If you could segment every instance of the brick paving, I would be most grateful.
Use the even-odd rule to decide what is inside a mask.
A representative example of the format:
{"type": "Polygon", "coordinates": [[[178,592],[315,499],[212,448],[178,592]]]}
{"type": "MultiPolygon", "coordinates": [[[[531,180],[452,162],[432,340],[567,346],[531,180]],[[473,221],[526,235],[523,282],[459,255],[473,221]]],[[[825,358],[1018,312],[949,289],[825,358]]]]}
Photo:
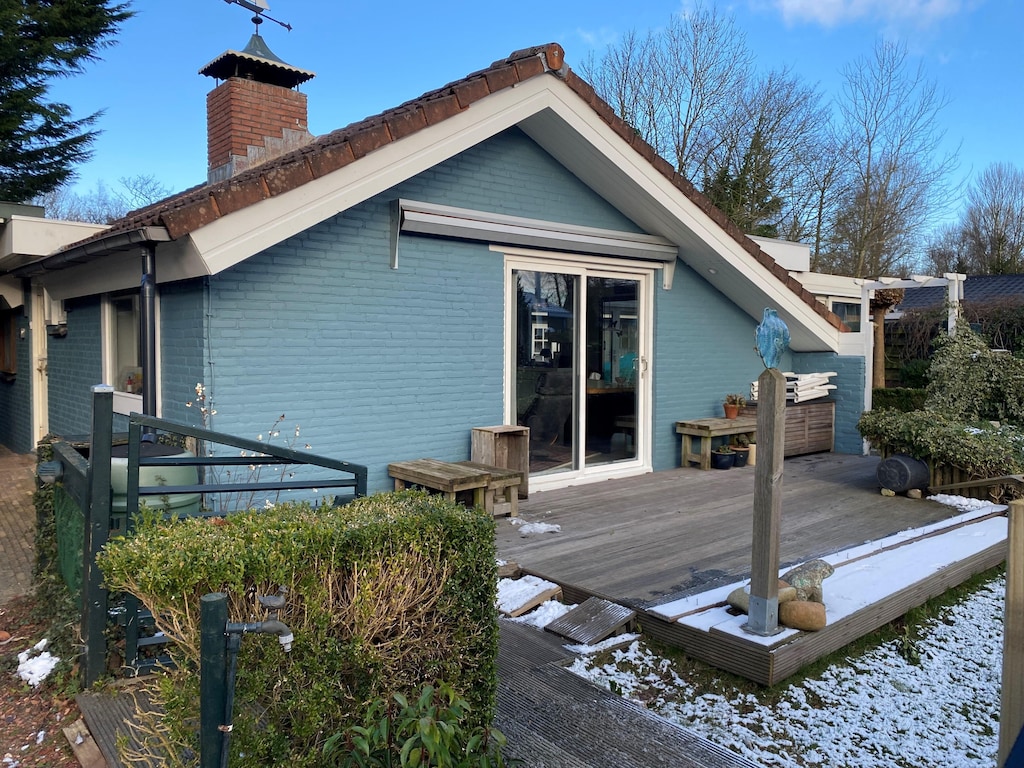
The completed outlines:
{"type": "Polygon", "coordinates": [[[13,598],[29,594],[32,587],[32,574],[34,555],[35,510],[31,501],[35,486],[34,475],[36,460],[35,454],[17,454],[0,445],[0,606],[13,598]]]}

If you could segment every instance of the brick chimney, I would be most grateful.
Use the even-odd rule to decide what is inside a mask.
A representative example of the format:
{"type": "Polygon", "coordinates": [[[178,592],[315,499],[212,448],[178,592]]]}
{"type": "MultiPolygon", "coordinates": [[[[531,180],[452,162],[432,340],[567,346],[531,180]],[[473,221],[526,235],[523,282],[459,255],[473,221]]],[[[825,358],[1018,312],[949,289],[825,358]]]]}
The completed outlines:
{"type": "Polygon", "coordinates": [[[227,51],[200,70],[201,74],[223,81],[207,94],[208,162],[208,184],[228,179],[242,171],[306,144],[314,137],[308,132],[307,97],[295,88],[313,77],[314,73],[288,65],[273,54],[259,35],[254,33],[244,51],[227,51]]]}

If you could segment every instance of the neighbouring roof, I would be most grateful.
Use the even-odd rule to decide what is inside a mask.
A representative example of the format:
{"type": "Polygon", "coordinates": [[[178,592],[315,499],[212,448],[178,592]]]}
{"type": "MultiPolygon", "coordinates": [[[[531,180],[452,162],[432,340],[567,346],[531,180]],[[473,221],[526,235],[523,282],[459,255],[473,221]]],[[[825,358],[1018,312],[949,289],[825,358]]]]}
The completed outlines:
{"type": "MultiPolygon", "coordinates": [[[[1024,301],[1024,273],[1015,275],[988,275],[968,276],[964,282],[964,303],[983,303],[1008,299],[1024,301]]],[[[927,309],[941,307],[947,300],[947,289],[943,287],[927,287],[906,290],[904,298],[896,310],[901,311],[927,309]]]]}
{"type": "MultiPolygon", "coordinates": [[[[162,227],[174,241],[256,203],[283,195],[351,164],[373,152],[457,116],[485,98],[544,75],[558,78],[589,106],[604,123],[755,260],[834,330],[846,329],[842,322],[744,233],[663,158],[597,94],[593,87],[565,65],[563,49],[557,42],[520,50],[488,67],[396,107],[316,138],[308,145],[243,172],[221,183],[199,185],[115,221],[106,233],[70,246],[77,256],[66,261],[78,263],[96,258],[96,249],[89,243],[145,228],[162,227]]],[[[55,268],[62,264],[53,257],[55,268]]]]}

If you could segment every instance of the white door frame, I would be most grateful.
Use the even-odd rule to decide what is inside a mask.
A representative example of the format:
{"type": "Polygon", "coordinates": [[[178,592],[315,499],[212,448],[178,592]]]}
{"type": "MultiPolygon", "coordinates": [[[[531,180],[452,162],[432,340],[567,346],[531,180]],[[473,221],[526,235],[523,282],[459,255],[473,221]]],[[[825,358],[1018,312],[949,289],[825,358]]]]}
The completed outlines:
{"type": "Polygon", "coordinates": [[[32,434],[36,446],[48,433],[48,332],[47,325],[50,299],[44,287],[34,280],[31,286],[31,314],[30,318],[32,382],[31,393],[32,434]]]}
{"type": "MultiPolygon", "coordinates": [[[[505,247],[491,246],[504,254],[505,305],[504,310],[505,365],[504,388],[504,418],[506,424],[515,424],[518,418],[513,383],[516,374],[517,356],[515,312],[516,302],[516,285],[512,278],[513,270],[559,272],[587,277],[615,277],[638,280],[638,308],[639,350],[637,388],[636,459],[588,467],[578,455],[579,469],[530,477],[530,489],[542,490],[652,472],[652,435],[651,424],[653,367],[653,308],[655,271],[663,265],[631,259],[614,259],[505,247]]],[[[586,434],[585,397],[576,404],[580,412],[577,438],[586,434]]],[[[577,392],[585,392],[587,372],[583,366],[577,366],[577,392]]],[[[586,279],[582,279],[581,306],[585,306],[586,279]]],[[[575,439],[576,451],[581,454],[583,441],[575,439]]],[[[579,341],[575,346],[578,354],[583,348],[579,341]]]]}

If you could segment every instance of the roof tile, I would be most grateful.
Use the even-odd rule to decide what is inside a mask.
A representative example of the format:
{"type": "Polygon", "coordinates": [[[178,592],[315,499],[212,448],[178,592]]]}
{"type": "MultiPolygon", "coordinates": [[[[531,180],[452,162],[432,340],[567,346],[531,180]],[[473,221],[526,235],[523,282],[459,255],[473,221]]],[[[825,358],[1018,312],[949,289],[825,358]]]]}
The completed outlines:
{"type": "Polygon", "coordinates": [[[176,239],[189,233],[216,220],[217,214],[212,198],[208,194],[205,200],[199,200],[163,213],[161,219],[172,239],[176,239]]]}
{"type": "Polygon", "coordinates": [[[282,194],[313,180],[314,176],[306,157],[300,156],[285,164],[276,166],[267,170],[264,175],[267,188],[271,196],[282,194]]]}
{"type": "Polygon", "coordinates": [[[216,204],[219,216],[225,216],[268,198],[270,194],[261,176],[245,178],[241,175],[226,183],[215,187],[211,190],[212,196],[216,204]]]}
{"type": "Polygon", "coordinates": [[[314,177],[321,178],[332,172],[348,165],[355,160],[351,147],[347,142],[339,141],[320,147],[315,151],[309,152],[308,161],[314,177]]]}
{"type": "Polygon", "coordinates": [[[491,92],[487,81],[485,77],[480,76],[456,83],[452,84],[451,90],[457,99],[461,107],[464,109],[468,108],[471,104],[487,96],[491,92]]]}

